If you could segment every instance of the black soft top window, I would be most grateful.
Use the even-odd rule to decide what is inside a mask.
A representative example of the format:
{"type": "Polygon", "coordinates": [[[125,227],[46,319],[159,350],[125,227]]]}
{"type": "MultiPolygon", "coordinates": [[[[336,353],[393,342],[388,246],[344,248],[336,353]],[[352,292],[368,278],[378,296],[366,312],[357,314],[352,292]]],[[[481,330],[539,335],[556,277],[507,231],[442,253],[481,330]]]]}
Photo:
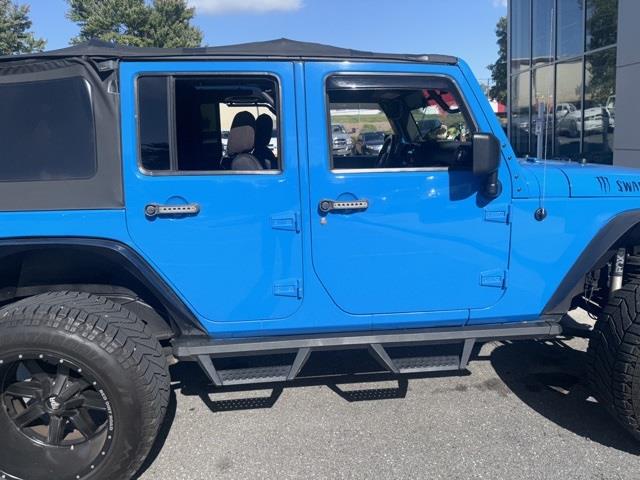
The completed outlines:
{"type": "Polygon", "coordinates": [[[91,178],[96,172],[96,149],[94,117],[91,98],[91,88],[88,82],[80,76],[47,80],[0,85],[0,145],[0,181],[43,181],[91,178]]]}

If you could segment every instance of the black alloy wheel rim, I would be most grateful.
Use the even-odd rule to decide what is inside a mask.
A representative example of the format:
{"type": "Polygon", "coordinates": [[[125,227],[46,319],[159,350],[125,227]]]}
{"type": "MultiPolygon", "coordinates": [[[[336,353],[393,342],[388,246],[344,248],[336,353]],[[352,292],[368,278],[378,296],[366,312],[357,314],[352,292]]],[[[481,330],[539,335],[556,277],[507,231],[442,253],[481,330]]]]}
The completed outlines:
{"type": "Polygon", "coordinates": [[[94,377],[72,360],[44,353],[29,353],[25,352],[7,356],[0,355],[0,438],[4,441],[0,452],[0,480],[6,479],[35,480],[54,478],[63,479],[82,479],[96,469],[105,458],[113,439],[114,425],[111,405],[106,394],[94,377]]]}

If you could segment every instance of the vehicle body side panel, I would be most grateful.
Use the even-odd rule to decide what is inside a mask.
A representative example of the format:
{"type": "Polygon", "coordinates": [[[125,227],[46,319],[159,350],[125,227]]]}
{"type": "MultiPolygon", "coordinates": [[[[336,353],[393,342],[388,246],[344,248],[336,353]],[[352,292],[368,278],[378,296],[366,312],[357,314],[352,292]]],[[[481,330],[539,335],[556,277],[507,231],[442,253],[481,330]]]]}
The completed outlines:
{"type": "Polygon", "coordinates": [[[124,179],[127,193],[126,204],[128,229],[135,244],[177,287],[189,301],[196,312],[207,322],[260,322],[264,320],[287,318],[300,308],[302,294],[288,289],[302,288],[302,239],[299,231],[273,227],[278,218],[298,218],[300,213],[297,145],[293,64],[289,62],[169,62],[140,63],[123,63],[121,69],[124,179]],[[280,173],[239,174],[228,172],[181,172],[171,175],[149,175],[139,171],[135,113],[135,77],[146,73],[168,74],[219,75],[265,74],[278,78],[282,95],[280,121],[284,142],[280,146],[285,170],[280,173]],[[166,204],[198,204],[201,210],[197,215],[180,218],[146,218],[145,205],[153,203],[166,204]]]}
{"type": "MultiPolygon", "coordinates": [[[[617,196],[632,197],[640,197],[640,172],[638,169],[604,165],[569,163],[565,162],[560,168],[566,173],[569,179],[571,192],[571,197],[613,197],[617,196]]],[[[638,200],[629,200],[635,202],[638,200]]]]}
{"type": "MultiPolygon", "coordinates": [[[[485,217],[495,211],[508,211],[511,196],[508,170],[504,166],[500,171],[504,188],[499,198],[489,201],[480,194],[481,180],[468,171],[440,169],[421,171],[390,171],[344,172],[330,169],[324,83],[327,77],[335,74],[404,75],[444,76],[457,85],[480,131],[490,131],[490,126],[466,80],[457,67],[429,65],[313,63],[306,65],[307,96],[309,131],[310,204],[314,270],[327,292],[341,309],[351,314],[417,313],[435,311],[463,311],[467,308],[492,305],[503,295],[503,288],[481,285],[481,277],[492,272],[505,271],[507,267],[510,229],[506,223],[487,221],[485,217]],[[366,211],[345,215],[327,215],[323,222],[316,209],[319,201],[325,198],[343,200],[367,199],[370,205],[366,211]],[[478,232],[474,238],[469,232],[478,232]]],[[[392,326],[373,320],[376,327],[392,326]]]]}
{"type": "Polygon", "coordinates": [[[125,213],[123,209],[116,210],[89,210],[55,211],[9,212],[0,212],[0,222],[2,226],[2,238],[21,237],[43,237],[66,236],[105,238],[115,240],[130,246],[131,242],[126,228],[125,213]]]}
{"type": "MultiPolygon", "coordinates": [[[[181,219],[166,223],[156,234],[149,235],[143,249],[138,238],[132,240],[133,222],[147,221],[141,208],[146,201],[192,201],[168,188],[169,178],[144,178],[138,169],[133,79],[142,69],[123,62],[121,102],[125,203],[130,210],[94,210],[0,213],[3,237],[94,237],[118,241],[132,248],[144,258],[187,305],[209,334],[218,337],[295,334],[460,325],[526,321],[536,319],[592,238],[621,212],[640,208],[640,201],[631,194],[602,198],[597,175],[616,175],[615,167],[584,169],[580,177],[572,177],[571,168],[551,167],[544,176],[543,166],[517,161],[500,125],[464,63],[458,67],[438,65],[366,63],[334,63],[329,71],[384,72],[455,75],[472,108],[480,130],[494,133],[503,142],[503,163],[499,175],[506,192],[498,199],[500,205],[508,205],[510,238],[505,262],[506,288],[487,302],[470,304],[465,290],[451,282],[450,300],[457,296],[460,303],[436,304],[429,309],[414,302],[402,311],[347,312],[327,291],[315,270],[312,231],[318,221],[316,204],[320,193],[310,189],[314,172],[327,168],[327,137],[322,133],[320,141],[310,119],[326,114],[319,98],[308,98],[307,71],[309,64],[291,62],[276,74],[286,76],[283,149],[286,153],[284,176],[266,175],[248,181],[256,191],[232,212],[223,205],[233,191],[222,180],[232,182],[235,188],[249,188],[229,176],[182,176],[177,178],[199,195],[192,200],[206,203],[208,227],[181,219]],[[253,249],[247,259],[259,282],[248,282],[241,263],[222,289],[214,287],[219,259],[209,250],[217,241],[219,247],[239,232],[252,240],[253,249]],[[264,295],[274,273],[301,278],[301,297],[274,300],[264,295]],[[270,215],[296,210],[300,219],[300,233],[278,232],[268,242],[270,215]],[[271,210],[259,202],[280,186],[295,192],[271,210]],[[534,219],[534,211],[541,206],[539,195],[545,178],[548,195],[543,204],[549,216],[541,222],[534,219]],[[153,242],[181,232],[192,240],[171,242],[158,250],[153,242]],[[246,209],[260,204],[259,219],[248,219],[246,209]],[[285,259],[293,270],[277,272],[276,262],[285,259]],[[187,244],[199,235],[206,241],[196,246],[187,244]],[[221,309],[219,298],[232,299],[221,309]],[[230,288],[245,283],[240,294],[230,288]],[[254,286],[260,285],[261,296],[255,297],[254,286]],[[569,198],[570,192],[583,198],[569,198]],[[466,305],[489,307],[470,309],[466,305]],[[214,224],[218,235],[211,235],[214,224]],[[182,273],[172,271],[177,265],[182,273]]],[[[216,71],[215,62],[148,62],[143,69],[158,72],[216,71]]],[[[270,63],[240,62],[227,64],[222,70],[274,71],[270,63]]],[[[398,236],[434,233],[426,230],[410,233],[420,219],[414,215],[404,219],[404,228],[396,228],[398,236]]],[[[399,182],[406,176],[413,190],[427,193],[428,179],[424,173],[417,184],[411,172],[397,176],[399,182]]],[[[464,248],[473,248],[475,230],[469,225],[464,248]]],[[[325,257],[327,269],[351,268],[325,257]]],[[[360,307],[380,300],[361,293],[360,307]]],[[[328,195],[339,194],[343,178],[336,177],[336,191],[321,192],[328,195]]],[[[378,211],[377,222],[383,222],[383,212],[397,216],[401,213],[378,211]]],[[[449,229],[448,219],[441,214],[437,221],[449,229]]],[[[444,244],[430,253],[438,257],[444,244]]]]}
{"type": "MultiPolygon", "coordinates": [[[[534,212],[541,205],[538,199],[514,200],[512,211],[513,227],[511,257],[507,292],[500,302],[491,308],[471,311],[469,324],[516,322],[536,319],[542,314],[545,306],[574,264],[593,238],[615,217],[621,212],[640,208],[640,201],[633,205],[626,199],[607,199],[606,203],[601,200],[588,198],[584,199],[550,198],[545,201],[544,205],[549,215],[542,221],[537,221],[534,217],[534,212]]],[[[595,263],[604,252],[600,252],[592,258],[595,263]]]]}

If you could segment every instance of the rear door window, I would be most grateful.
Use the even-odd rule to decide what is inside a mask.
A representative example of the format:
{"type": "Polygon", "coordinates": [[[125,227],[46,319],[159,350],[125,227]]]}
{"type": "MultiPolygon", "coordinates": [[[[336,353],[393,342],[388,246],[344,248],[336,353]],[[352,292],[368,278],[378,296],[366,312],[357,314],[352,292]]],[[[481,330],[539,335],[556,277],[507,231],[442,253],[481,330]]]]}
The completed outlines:
{"type": "MultiPolygon", "coordinates": [[[[173,174],[183,172],[198,173],[235,172],[233,159],[240,154],[252,157],[256,166],[254,173],[281,171],[281,150],[278,146],[280,120],[279,89],[275,78],[259,75],[231,76],[216,75],[188,76],[165,76],[142,76],[137,80],[140,151],[140,165],[145,173],[173,174]],[[241,152],[232,151],[228,148],[234,122],[238,116],[249,117],[253,134],[241,152]]],[[[231,147],[238,146],[238,134],[241,126],[231,147]]]]}

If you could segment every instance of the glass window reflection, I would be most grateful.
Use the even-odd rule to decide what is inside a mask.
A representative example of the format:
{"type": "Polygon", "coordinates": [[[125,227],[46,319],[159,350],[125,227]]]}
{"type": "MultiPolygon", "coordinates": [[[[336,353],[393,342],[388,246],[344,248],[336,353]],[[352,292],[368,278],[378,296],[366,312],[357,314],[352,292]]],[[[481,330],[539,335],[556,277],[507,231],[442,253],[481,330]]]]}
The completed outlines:
{"type": "Polygon", "coordinates": [[[511,8],[511,71],[514,73],[529,68],[531,52],[530,45],[530,39],[531,27],[530,22],[531,18],[530,13],[530,0],[513,0],[511,8]]]}
{"type": "Polygon", "coordinates": [[[582,117],[582,79],[583,63],[581,59],[556,64],[556,100],[554,116],[555,120],[555,157],[566,158],[576,160],[580,158],[580,144],[582,117]]]}
{"type": "Polygon", "coordinates": [[[565,58],[578,55],[583,52],[584,32],[583,26],[584,22],[584,9],[583,0],[558,0],[557,5],[558,10],[557,27],[557,54],[558,58],[565,58]]]}
{"type": "Polygon", "coordinates": [[[591,54],[586,57],[585,72],[585,90],[583,120],[582,128],[584,132],[584,142],[583,146],[584,156],[589,162],[612,164],[615,124],[615,85],[616,63],[616,48],[606,50],[591,54]]]}
{"type": "Polygon", "coordinates": [[[533,31],[534,33],[532,41],[532,62],[533,66],[543,63],[548,63],[552,61],[554,56],[553,32],[554,28],[553,26],[554,20],[553,15],[555,0],[535,0],[533,3],[533,31]]]}
{"type": "Polygon", "coordinates": [[[530,120],[530,72],[526,72],[512,77],[511,94],[511,138],[513,147],[519,156],[524,156],[530,153],[529,144],[530,120]]]}
{"type": "Polygon", "coordinates": [[[538,150],[538,133],[541,137],[543,152],[546,152],[546,157],[549,158],[553,155],[552,144],[553,146],[553,116],[554,74],[553,76],[554,67],[551,65],[535,69],[533,75],[532,118],[532,123],[534,127],[532,131],[531,149],[537,156],[538,150]]]}
{"type": "Polygon", "coordinates": [[[586,0],[587,9],[586,30],[586,47],[588,51],[613,45],[617,42],[617,30],[618,0],[586,0]]]}
{"type": "Polygon", "coordinates": [[[514,147],[519,155],[536,155],[538,150],[537,125],[549,157],[578,160],[583,158],[590,162],[611,163],[615,128],[615,100],[617,23],[619,0],[510,0],[511,63],[510,68],[510,134],[514,147]],[[537,120],[541,102],[544,107],[540,126],[537,120]]]}

